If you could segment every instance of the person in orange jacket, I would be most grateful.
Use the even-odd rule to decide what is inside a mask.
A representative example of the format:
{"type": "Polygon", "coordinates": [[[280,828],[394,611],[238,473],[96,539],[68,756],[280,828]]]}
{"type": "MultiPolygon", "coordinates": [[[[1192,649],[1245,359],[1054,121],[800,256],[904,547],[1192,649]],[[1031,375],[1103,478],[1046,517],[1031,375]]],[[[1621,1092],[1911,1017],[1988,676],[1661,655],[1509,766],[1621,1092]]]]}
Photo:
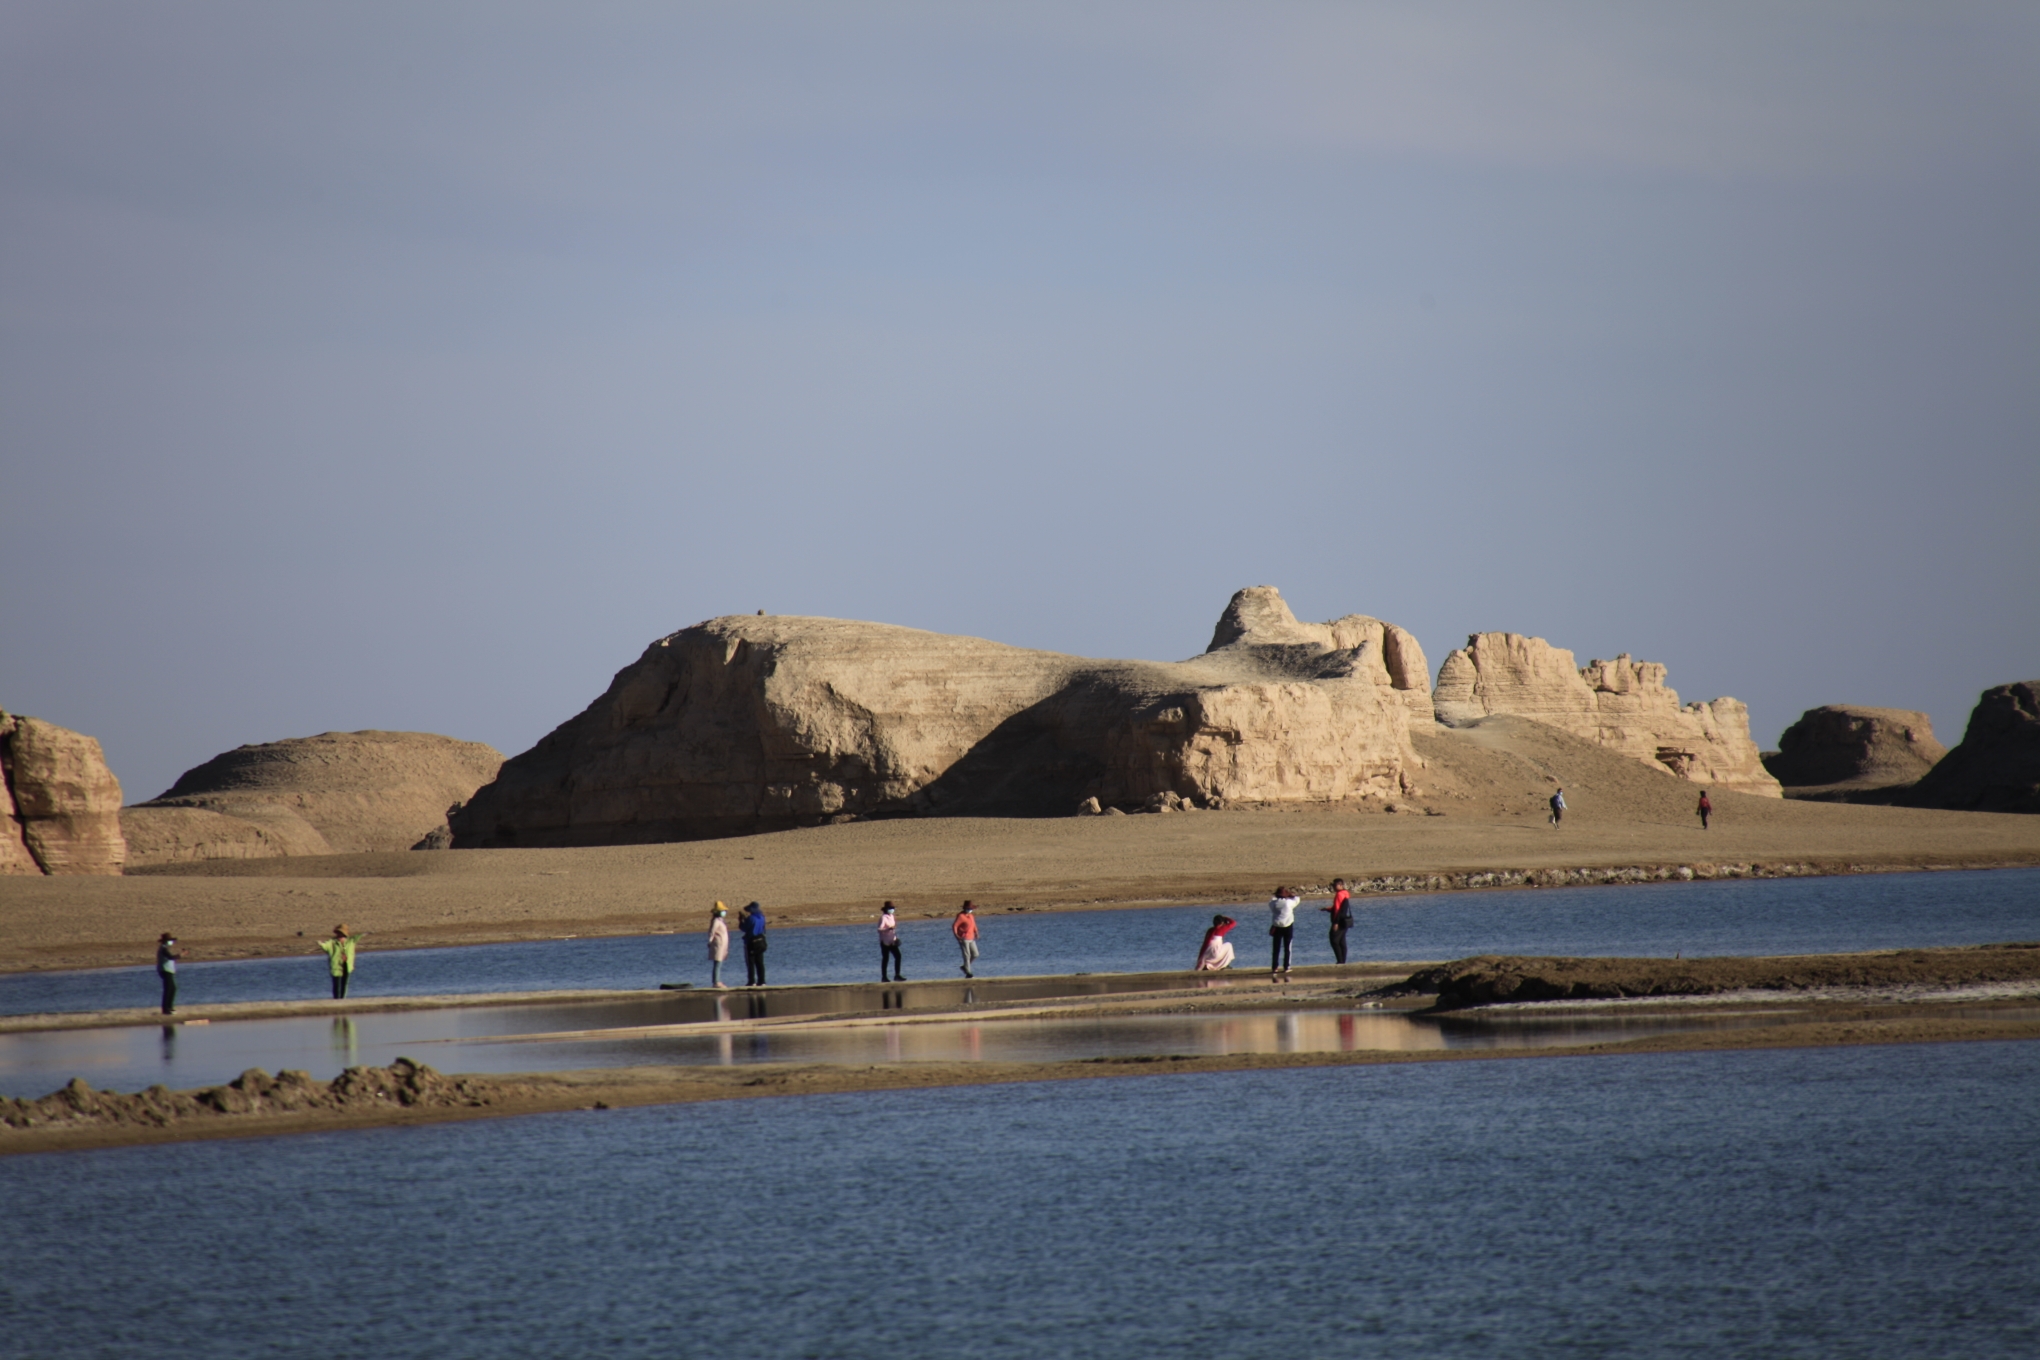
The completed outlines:
{"type": "Polygon", "coordinates": [[[974,912],[974,904],[966,899],[952,923],[952,932],[959,944],[962,957],[962,971],[967,978],[975,977],[972,966],[979,954],[978,937],[978,925],[974,912]]]}

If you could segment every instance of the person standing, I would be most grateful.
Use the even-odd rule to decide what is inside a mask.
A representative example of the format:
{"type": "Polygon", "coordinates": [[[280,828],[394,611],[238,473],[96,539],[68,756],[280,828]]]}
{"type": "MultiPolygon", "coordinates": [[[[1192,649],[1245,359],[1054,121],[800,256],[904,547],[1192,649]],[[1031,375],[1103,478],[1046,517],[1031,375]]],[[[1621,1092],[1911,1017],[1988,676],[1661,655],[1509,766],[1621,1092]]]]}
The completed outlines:
{"type": "Polygon", "coordinates": [[[974,913],[974,904],[966,899],[952,923],[952,932],[959,945],[962,958],[962,971],[967,978],[974,978],[973,965],[979,955],[979,940],[978,923],[974,913]]]}
{"type": "Polygon", "coordinates": [[[1271,938],[1271,981],[1285,980],[1289,972],[1295,924],[1295,913],[1301,902],[1287,887],[1277,886],[1269,904],[1271,923],[1269,934],[1271,938]]]}
{"type": "Polygon", "coordinates": [[[881,982],[887,981],[889,967],[892,981],[905,981],[901,965],[901,948],[895,906],[891,901],[885,901],[878,925],[878,937],[881,949],[881,982]]]}
{"type": "Polygon", "coordinates": [[[720,979],[720,969],[729,952],[729,933],[726,919],[727,909],[722,901],[716,900],[711,912],[711,921],[707,938],[707,952],[711,967],[711,987],[718,989],[727,989],[720,979]]]}
{"type": "Polygon", "coordinates": [[[161,1013],[166,1016],[174,1014],[177,991],[177,962],[184,956],[176,949],[177,941],[171,933],[166,932],[160,935],[156,956],[156,968],[161,984],[161,1013]]]}
{"type": "Polygon", "coordinates": [[[1560,825],[1567,806],[1563,794],[1563,790],[1559,787],[1548,800],[1550,810],[1549,824],[1555,827],[1560,825]]]}
{"type": "Polygon", "coordinates": [[[1700,795],[1697,807],[1697,812],[1704,831],[1708,829],[1713,807],[1707,791],[1703,790],[1700,795]]]}
{"type": "Polygon", "coordinates": [[[366,935],[350,935],[344,925],[335,925],[332,937],[318,943],[328,957],[333,999],[345,999],[355,963],[357,942],[366,935]]]}
{"type": "Polygon", "coordinates": [[[1233,946],[1224,938],[1237,924],[1233,918],[1222,914],[1214,915],[1212,926],[1205,932],[1199,951],[1195,971],[1221,971],[1231,967],[1235,954],[1233,946]]]}
{"type": "Polygon", "coordinates": [[[766,986],[766,955],[768,946],[765,915],[759,902],[753,901],[747,905],[740,919],[740,930],[743,936],[747,978],[747,986],[766,986]]]}
{"type": "Polygon", "coordinates": [[[1343,878],[1335,878],[1333,884],[1333,895],[1331,905],[1319,909],[1330,914],[1329,940],[1336,964],[1347,963],[1347,936],[1353,922],[1353,916],[1350,904],[1351,897],[1343,878]]]}

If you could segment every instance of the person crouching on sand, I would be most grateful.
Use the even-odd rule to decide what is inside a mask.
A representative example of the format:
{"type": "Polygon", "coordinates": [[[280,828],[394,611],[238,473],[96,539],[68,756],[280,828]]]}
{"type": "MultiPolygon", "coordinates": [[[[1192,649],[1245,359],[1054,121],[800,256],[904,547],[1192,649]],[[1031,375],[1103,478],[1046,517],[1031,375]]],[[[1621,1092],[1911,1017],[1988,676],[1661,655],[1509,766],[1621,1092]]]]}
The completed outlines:
{"type": "Polygon", "coordinates": [[[356,945],[366,934],[350,936],[344,924],[335,926],[332,937],[318,943],[328,957],[333,999],[345,999],[350,979],[355,967],[356,945]]]}
{"type": "Polygon", "coordinates": [[[966,899],[952,923],[952,932],[959,944],[962,960],[962,971],[966,978],[974,978],[972,966],[979,954],[978,935],[978,924],[974,914],[974,904],[966,899]]]}
{"type": "Polygon", "coordinates": [[[877,932],[881,950],[881,981],[905,981],[901,964],[901,947],[895,907],[891,901],[885,901],[879,921],[877,932]],[[892,974],[888,980],[888,968],[892,974]]]}
{"type": "Polygon", "coordinates": [[[720,979],[721,966],[727,958],[730,945],[726,905],[718,899],[712,908],[707,941],[708,958],[711,964],[711,987],[724,990],[726,986],[720,979]]]}
{"type": "Polygon", "coordinates": [[[1199,951],[1194,971],[1220,971],[1232,967],[1235,955],[1234,946],[1223,937],[1238,924],[1233,918],[1220,914],[1214,916],[1212,926],[1205,932],[1199,951]]]}

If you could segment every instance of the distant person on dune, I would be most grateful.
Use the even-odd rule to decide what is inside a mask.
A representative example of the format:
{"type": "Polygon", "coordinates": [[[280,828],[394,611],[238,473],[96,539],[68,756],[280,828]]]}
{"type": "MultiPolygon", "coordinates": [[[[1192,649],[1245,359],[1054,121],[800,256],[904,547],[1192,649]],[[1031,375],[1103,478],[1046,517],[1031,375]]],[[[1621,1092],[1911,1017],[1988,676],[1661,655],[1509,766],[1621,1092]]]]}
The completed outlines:
{"type": "Polygon", "coordinates": [[[1212,926],[1204,933],[1194,971],[1221,971],[1231,967],[1235,957],[1234,947],[1224,938],[1238,923],[1232,918],[1222,914],[1214,915],[1212,926]]]}
{"type": "Polygon", "coordinates": [[[747,905],[740,919],[739,927],[743,936],[747,977],[747,986],[766,986],[766,954],[768,949],[766,918],[759,902],[753,901],[747,905]]]}
{"type": "Polygon", "coordinates": [[[711,967],[711,987],[719,989],[727,988],[720,980],[721,966],[728,956],[730,940],[726,919],[727,909],[724,903],[719,900],[714,903],[707,939],[707,952],[711,967]]]}
{"type": "Polygon", "coordinates": [[[1277,886],[1269,904],[1271,923],[1269,934],[1271,938],[1271,981],[1285,980],[1290,970],[1296,911],[1301,902],[1286,886],[1277,886]]]}
{"type": "Polygon", "coordinates": [[[1555,827],[1560,825],[1567,807],[1563,794],[1562,788],[1555,791],[1548,801],[1550,810],[1549,824],[1555,827]]]}
{"type": "Polygon", "coordinates": [[[355,966],[357,942],[366,934],[350,935],[343,923],[335,926],[331,937],[318,943],[328,958],[333,999],[345,999],[355,966]]]}
{"type": "Polygon", "coordinates": [[[878,925],[878,935],[881,951],[881,981],[905,981],[901,965],[901,947],[895,907],[891,901],[885,901],[878,925]],[[888,967],[892,976],[888,980],[888,967]]]}
{"type": "Polygon", "coordinates": [[[962,960],[962,971],[967,978],[974,978],[972,966],[979,954],[978,934],[978,923],[974,914],[974,904],[966,899],[952,923],[952,932],[959,944],[962,960]]]}
{"type": "Polygon", "coordinates": [[[1330,905],[1318,909],[1330,914],[1329,940],[1336,964],[1347,963],[1347,937],[1353,922],[1353,916],[1350,902],[1351,896],[1342,877],[1333,880],[1333,897],[1330,905]]]}
{"type": "Polygon", "coordinates": [[[165,932],[160,936],[156,957],[156,967],[161,983],[161,1013],[166,1016],[174,1014],[177,992],[177,961],[184,956],[176,949],[177,941],[171,933],[165,932]]]}
{"type": "Polygon", "coordinates": [[[1703,790],[1700,795],[1697,807],[1697,812],[1704,831],[1708,829],[1713,806],[1707,792],[1703,790]]]}

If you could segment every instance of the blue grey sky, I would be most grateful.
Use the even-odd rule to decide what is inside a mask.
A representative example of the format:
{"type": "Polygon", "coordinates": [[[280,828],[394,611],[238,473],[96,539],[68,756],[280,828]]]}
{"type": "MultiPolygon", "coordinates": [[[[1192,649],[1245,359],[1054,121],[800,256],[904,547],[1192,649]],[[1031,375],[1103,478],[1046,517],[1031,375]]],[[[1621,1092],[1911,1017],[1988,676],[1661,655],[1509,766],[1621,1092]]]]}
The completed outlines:
{"type": "Polygon", "coordinates": [[[223,748],[340,728],[426,729],[519,751],[586,704],[654,637],[714,615],[757,610],[866,618],[1090,655],[1176,659],[1199,651],[1232,589],[1275,583],[1305,618],[1367,612],[1413,629],[1435,664],[1472,630],[1532,632],[1587,658],[1624,651],[1665,663],[1684,698],[1742,697],[1766,745],[1806,706],[1841,701],[1927,709],[1951,745],[1982,687],[2040,673],[2040,8],[2028,3],[1049,3],[34,3],[5,0],[0,23],[0,703],[97,735],[134,802],[223,748]]]}

